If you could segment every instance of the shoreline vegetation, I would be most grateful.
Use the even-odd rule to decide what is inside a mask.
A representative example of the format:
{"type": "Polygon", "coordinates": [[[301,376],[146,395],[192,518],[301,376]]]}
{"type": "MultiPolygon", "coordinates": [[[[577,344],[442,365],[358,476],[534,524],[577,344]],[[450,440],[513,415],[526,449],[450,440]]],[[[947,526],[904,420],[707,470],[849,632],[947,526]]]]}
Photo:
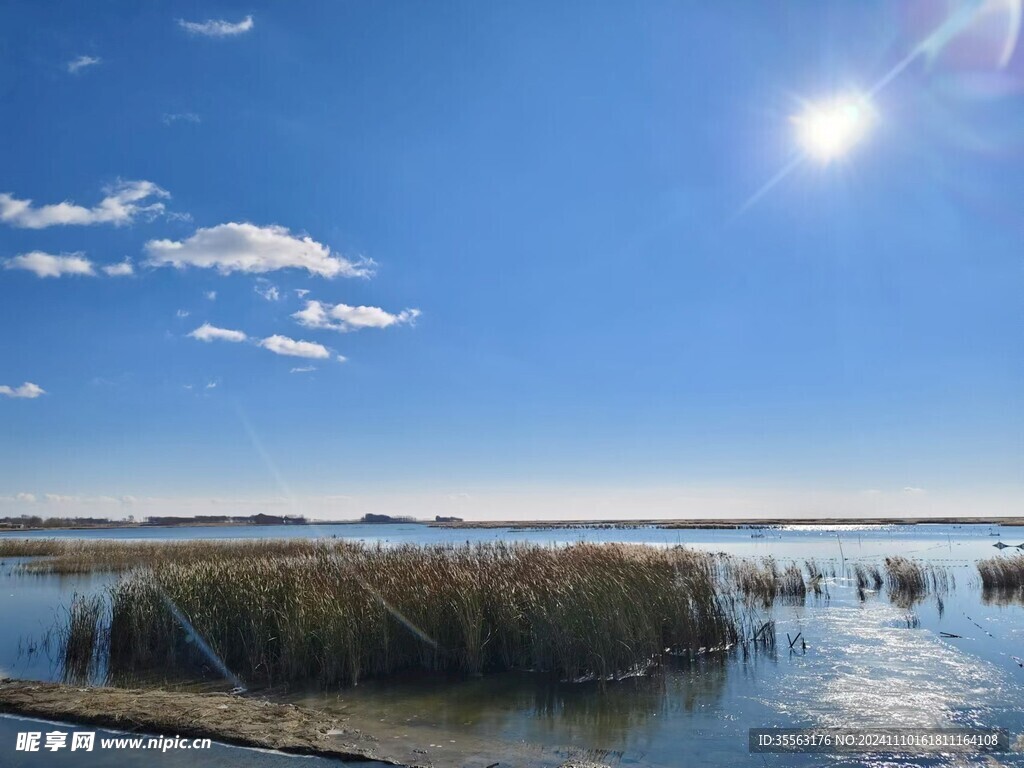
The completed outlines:
{"type": "MultiPolygon", "coordinates": [[[[93,634],[107,637],[110,670],[117,674],[144,675],[160,669],[194,668],[205,663],[203,645],[250,688],[294,684],[340,687],[410,671],[446,672],[473,675],[522,669],[569,679],[605,679],[643,673],[665,654],[688,655],[729,647],[750,634],[749,621],[718,588],[715,557],[681,548],[580,544],[554,548],[531,545],[419,546],[375,547],[339,542],[317,546],[305,554],[241,554],[226,547],[215,555],[186,562],[166,562],[128,573],[110,589],[110,627],[93,634]]],[[[94,656],[84,630],[81,653],[94,656]]]]}
{"type": "Polygon", "coordinates": [[[228,528],[289,525],[315,527],[322,526],[377,525],[414,524],[437,528],[539,530],[556,528],[577,529],[626,529],[648,527],[670,529],[731,530],[749,528],[772,528],[785,526],[900,525],[919,525],[938,524],[951,525],[1024,526],[1024,517],[997,517],[987,516],[952,518],[947,517],[805,518],[670,519],[564,520],[531,520],[477,521],[437,515],[433,520],[407,517],[369,514],[360,519],[337,520],[257,514],[246,516],[202,516],[180,517],[166,516],[147,518],[141,521],[100,518],[45,518],[30,516],[0,518],[0,535],[31,531],[130,529],[191,527],[212,528],[228,528]]]}
{"type": "MultiPolygon", "coordinates": [[[[931,595],[941,607],[943,594],[955,585],[949,568],[894,555],[881,562],[780,563],[771,558],[748,559],[672,546],[579,543],[557,546],[517,543],[382,546],[335,539],[132,541],[0,537],[0,558],[25,558],[9,565],[26,574],[107,572],[118,579],[99,592],[75,596],[52,640],[65,684],[0,680],[0,712],[131,730],[206,736],[231,744],[334,757],[417,765],[418,747],[381,742],[320,712],[280,703],[288,691],[343,689],[362,680],[424,672],[476,676],[515,670],[571,681],[608,681],[653,674],[670,663],[775,651],[774,605],[829,598],[829,583],[848,579],[862,602],[879,596],[908,611],[908,627],[914,620],[914,607],[931,595]],[[196,692],[196,686],[233,692],[196,692]]],[[[980,560],[977,567],[985,594],[1013,600],[1024,597],[1024,554],[980,560]]]]}
{"type": "MultiPolygon", "coordinates": [[[[855,582],[861,601],[885,588],[890,600],[908,609],[930,594],[942,595],[953,582],[942,567],[900,557],[887,558],[883,566],[850,562],[824,567],[814,562],[781,564],[770,558],[753,560],[671,546],[579,543],[555,547],[521,543],[383,546],[335,539],[266,539],[155,541],[0,538],[0,558],[26,558],[12,565],[23,574],[111,573],[120,577],[100,593],[75,597],[55,635],[65,681],[95,680],[98,669],[109,681],[149,679],[161,670],[190,680],[216,676],[244,689],[289,685],[345,687],[366,678],[421,671],[475,675],[512,670],[537,672],[572,680],[605,680],[648,673],[669,659],[739,649],[744,653],[774,646],[775,632],[770,613],[774,603],[828,597],[828,582],[838,577],[855,582]]],[[[979,563],[984,583],[1024,583],[1024,555],[979,563]]]]}

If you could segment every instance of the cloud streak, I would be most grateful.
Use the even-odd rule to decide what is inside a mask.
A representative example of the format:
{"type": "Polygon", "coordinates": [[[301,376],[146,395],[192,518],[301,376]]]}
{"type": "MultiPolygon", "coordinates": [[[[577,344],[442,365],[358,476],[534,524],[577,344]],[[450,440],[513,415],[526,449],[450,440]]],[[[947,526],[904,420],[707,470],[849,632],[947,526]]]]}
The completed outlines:
{"type": "Polygon", "coordinates": [[[180,113],[165,113],[162,117],[162,122],[166,125],[171,125],[178,122],[197,124],[201,123],[202,119],[198,114],[190,112],[184,112],[180,113]]]}
{"type": "Polygon", "coordinates": [[[4,269],[11,269],[29,271],[41,278],[60,277],[66,275],[93,276],[95,273],[92,262],[79,253],[60,255],[54,255],[39,251],[34,251],[18,255],[6,261],[4,269]]]}
{"type": "Polygon", "coordinates": [[[83,69],[100,64],[102,60],[98,57],[93,57],[85,55],[81,55],[67,63],[67,71],[71,74],[77,74],[83,69]]]}
{"type": "Polygon", "coordinates": [[[100,268],[107,275],[113,277],[126,276],[130,276],[134,274],[134,268],[130,258],[120,263],[107,265],[100,268]]]}
{"type": "Polygon", "coordinates": [[[211,19],[201,22],[195,22],[182,19],[177,20],[178,25],[190,34],[214,38],[234,37],[250,31],[254,26],[254,19],[250,14],[238,22],[211,19]]]}
{"type": "Polygon", "coordinates": [[[205,323],[188,334],[188,336],[197,340],[205,342],[220,341],[225,341],[237,343],[246,341],[248,337],[244,332],[236,330],[222,328],[214,326],[209,323],[205,323]]]}
{"type": "Polygon", "coordinates": [[[260,346],[276,354],[280,355],[314,359],[326,359],[330,357],[330,351],[322,345],[317,343],[292,339],[281,335],[272,335],[259,342],[260,346]]]}
{"type": "Polygon", "coordinates": [[[286,269],[303,269],[310,273],[324,277],[369,277],[372,273],[372,261],[362,260],[354,262],[331,252],[329,248],[307,236],[293,236],[287,228],[275,225],[265,226],[231,222],[207,228],[198,228],[191,237],[181,241],[151,240],[144,245],[149,264],[155,266],[172,266],[180,269],[191,267],[215,269],[222,274],[237,272],[259,274],[286,269]]]}
{"type": "Polygon", "coordinates": [[[0,394],[9,398],[22,399],[34,399],[46,393],[39,385],[31,382],[24,382],[21,386],[13,387],[6,385],[0,385],[0,394]]]}
{"type": "Polygon", "coordinates": [[[301,325],[311,328],[332,330],[346,332],[369,328],[385,328],[396,325],[411,324],[421,315],[420,309],[406,309],[396,314],[390,313],[378,307],[368,306],[352,306],[345,304],[330,305],[319,301],[308,300],[305,308],[291,315],[301,325]]]}
{"type": "Polygon", "coordinates": [[[105,190],[106,196],[96,205],[90,208],[67,201],[35,207],[31,199],[19,199],[8,193],[0,193],[0,222],[19,228],[32,229],[42,229],[54,226],[110,224],[120,226],[132,223],[138,215],[158,215],[164,212],[166,206],[158,199],[170,197],[169,193],[151,181],[120,181],[105,190]]]}

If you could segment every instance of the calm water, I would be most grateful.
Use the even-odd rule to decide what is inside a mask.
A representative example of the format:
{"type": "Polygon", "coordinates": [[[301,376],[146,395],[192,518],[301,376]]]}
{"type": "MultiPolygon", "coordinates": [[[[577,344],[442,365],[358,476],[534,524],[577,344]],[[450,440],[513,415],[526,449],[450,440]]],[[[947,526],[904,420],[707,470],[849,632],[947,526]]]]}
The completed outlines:
{"type": "MultiPolygon", "coordinates": [[[[1008,728],[1012,740],[1024,732],[1024,671],[1012,657],[1024,655],[1024,607],[983,602],[974,563],[982,557],[1015,555],[1020,549],[995,550],[996,540],[1015,545],[1024,541],[1024,529],[983,526],[908,526],[765,530],[704,531],[651,529],[485,530],[436,529],[418,525],[300,527],[161,529],[61,533],[84,538],[221,538],[331,535],[387,544],[511,540],[558,543],[586,540],[676,544],[752,557],[772,556],[781,561],[814,559],[826,573],[850,562],[879,562],[889,554],[916,557],[950,568],[957,585],[938,602],[933,596],[909,610],[893,606],[884,595],[869,595],[863,603],[842,575],[828,582],[829,599],[809,598],[803,606],[775,606],[780,644],[776,652],[678,663],[657,677],[606,684],[553,682],[528,674],[495,675],[476,679],[419,678],[364,685],[338,693],[293,694],[291,699],[335,712],[368,733],[409,747],[410,759],[442,765],[552,765],[579,753],[622,766],[841,766],[894,764],[847,757],[748,754],[746,729],[757,726],[971,726],[1008,728]],[[801,632],[808,649],[789,651],[784,636],[801,632]],[[963,636],[943,639],[940,631],[963,636]]],[[[30,640],[52,625],[73,593],[101,588],[107,577],[21,576],[8,561],[0,570],[0,667],[6,675],[47,680],[59,673],[42,647],[29,654],[30,640]]],[[[1024,756],[1000,755],[992,762],[937,757],[899,761],[897,765],[1024,765],[1024,756]]],[[[225,747],[224,761],[194,765],[264,765],[225,747]]],[[[111,763],[75,761],[75,766],[136,765],[128,761],[111,763]]],[[[0,723],[0,745],[11,743],[4,726],[0,723]]],[[[178,765],[168,758],[146,764],[178,765]]]]}

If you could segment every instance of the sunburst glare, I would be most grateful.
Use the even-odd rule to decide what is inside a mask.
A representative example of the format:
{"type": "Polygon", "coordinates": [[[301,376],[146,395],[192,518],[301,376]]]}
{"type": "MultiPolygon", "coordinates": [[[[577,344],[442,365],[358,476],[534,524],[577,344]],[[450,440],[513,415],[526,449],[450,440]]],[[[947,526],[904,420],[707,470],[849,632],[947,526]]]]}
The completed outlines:
{"type": "Polygon", "coordinates": [[[809,104],[803,113],[793,118],[798,133],[797,138],[803,150],[810,156],[822,162],[829,162],[843,156],[865,137],[877,119],[875,109],[867,97],[860,95],[846,95],[823,102],[809,104]]]}

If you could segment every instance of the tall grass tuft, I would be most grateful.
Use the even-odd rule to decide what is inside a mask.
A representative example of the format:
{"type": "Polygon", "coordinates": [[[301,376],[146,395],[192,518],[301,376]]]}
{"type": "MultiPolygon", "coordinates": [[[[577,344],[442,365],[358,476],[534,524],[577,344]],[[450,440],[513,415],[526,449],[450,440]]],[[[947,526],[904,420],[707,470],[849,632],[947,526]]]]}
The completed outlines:
{"type": "Polygon", "coordinates": [[[110,664],[114,672],[138,671],[195,661],[199,637],[227,667],[251,685],[313,682],[325,686],[353,684],[364,678],[417,669],[477,673],[515,669],[543,671],[570,678],[613,676],[655,663],[665,652],[695,652],[736,642],[738,625],[716,589],[714,557],[678,547],[667,549],[621,544],[581,544],[550,548],[531,545],[499,543],[475,546],[379,547],[320,545],[305,553],[206,558],[189,562],[159,562],[150,569],[132,571],[111,589],[110,664]],[[171,612],[173,604],[195,633],[191,638],[171,612]]]}
{"type": "Polygon", "coordinates": [[[732,587],[743,596],[748,604],[758,603],[768,608],[778,599],[801,601],[806,597],[807,589],[802,570],[793,562],[781,570],[774,559],[769,557],[762,560],[750,560],[727,557],[719,558],[719,584],[726,588],[732,587]]]}
{"type": "Polygon", "coordinates": [[[886,583],[891,601],[902,607],[908,608],[923,599],[929,592],[944,593],[950,585],[950,575],[945,568],[927,565],[918,561],[900,557],[885,558],[886,583]]]}
{"type": "Polygon", "coordinates": [[[983,598],[988,602],[1024,601],[1024,555],[1018,554],[1013,556],[1003,557],[994,557],[980,561],[977,566],[981,579],[983,591],[983,598]]]}
{"type": "Polygon", "coordinates": [[[86,596],[75,594],[72,599],[68,612],[67,623],[59,633],[60,655],[62,663],[62,677],[66,682],[77,683],[85,683],[89,681],[98,666],[103,647],[102,619],[105,611],[105,601],[103,595],[92,595],[86,596]]]}

